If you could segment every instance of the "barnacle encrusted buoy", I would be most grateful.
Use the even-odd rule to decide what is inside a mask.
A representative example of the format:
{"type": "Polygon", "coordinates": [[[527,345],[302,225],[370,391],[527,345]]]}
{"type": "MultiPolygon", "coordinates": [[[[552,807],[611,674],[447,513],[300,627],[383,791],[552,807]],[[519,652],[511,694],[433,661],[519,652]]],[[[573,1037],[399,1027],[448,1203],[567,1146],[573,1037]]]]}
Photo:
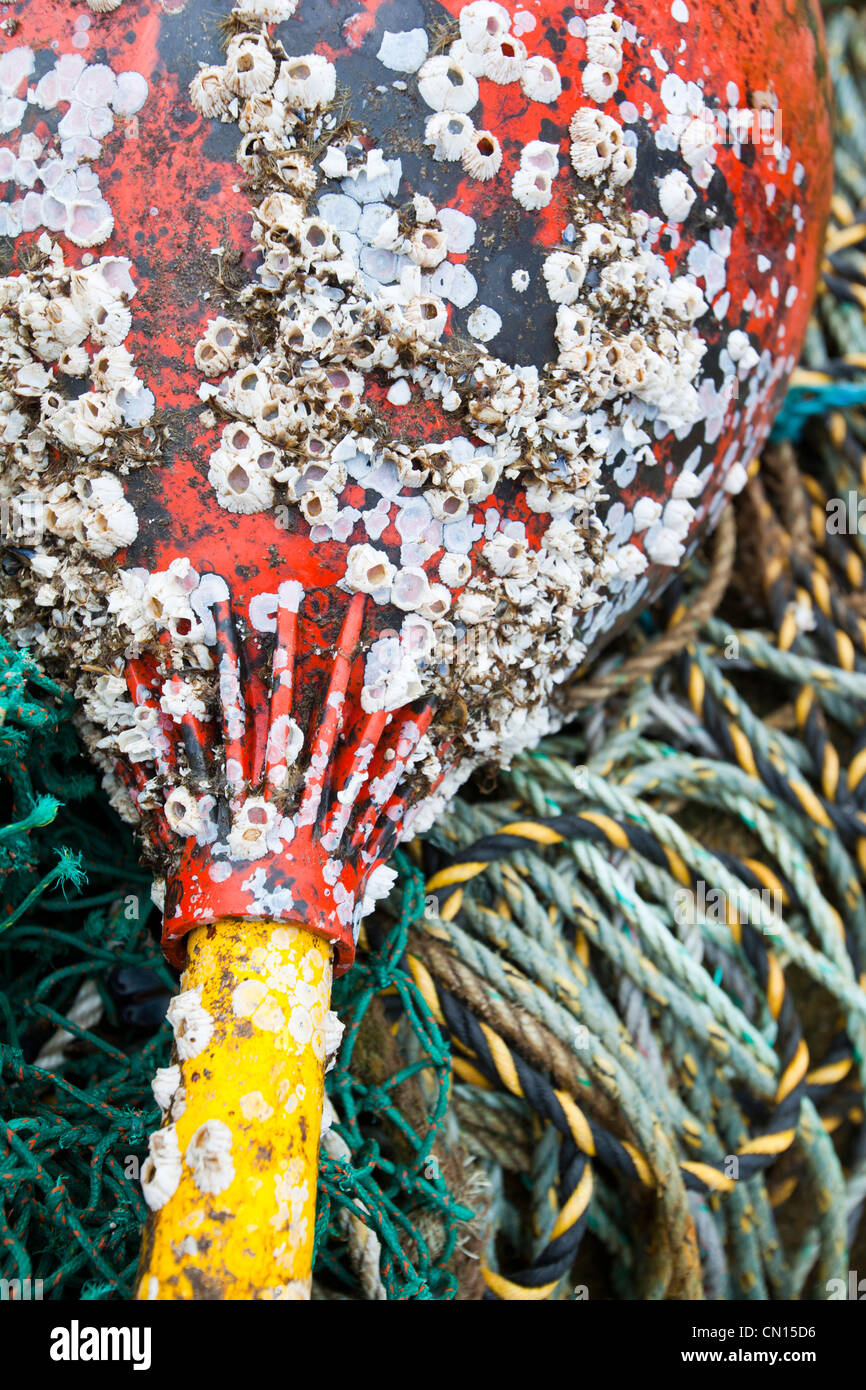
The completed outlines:
{"type": "Polygon", "coordinates": [[[816,6],[803,0],[767,0],[757,21],[733,4],[593,0],[578,13],[547,0],[522,0],[519,10],[485,0],[393,4],[343,0],[327,8],[282,0],[131,4],[92,0],[84,17],[61,0],[15,0],[0,52],[2,228],[13,258],[0,268],[4,502],[34,504],[41,528],[18,547],[22,566],[1,588],[4,622],[79,699],[81,734],[121,815],[138,824],[164,909],[164,947],[187,976],[171,1012],[178,1061],[156,1080],[165,1121],[146,1164],[145,1195],[155,1213],[142,1270],[141,1297],[299,1297],[308,1289],[322,1067],[336,1031],[328,1010],[331,971],[349,968],[361,918],[390,887],[389,853],[402,838],[426,826],[477,764],[508,759],[557,725],[556,689],[658,592],[736,490],[765,438],[806,331],[830,182],[828,103],[816,6]],[[190,1220],[207,1238],[175,1239],[190,1220]]]}

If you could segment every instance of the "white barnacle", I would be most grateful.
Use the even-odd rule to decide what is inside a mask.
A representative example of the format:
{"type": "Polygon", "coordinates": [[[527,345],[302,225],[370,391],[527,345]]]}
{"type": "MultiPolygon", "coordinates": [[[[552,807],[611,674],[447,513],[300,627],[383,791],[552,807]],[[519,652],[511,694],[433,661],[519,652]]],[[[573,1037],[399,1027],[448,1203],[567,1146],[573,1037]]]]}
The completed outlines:
{"type": "Polygon", "coordinates": [[[228,837],[229,854],[233,860],[255,860],[263,857],[269,852],[268,838],[279,820],[279,811],[275,805],[261,797],[252,796],[246,799],[240,808],[234,812],[231,830],[228,837]]]}
{"type": "Polygon", "coordinates": [[[300,200],[288,193],[277,191],[268,195],[257,208],[256,216],[268,233],[274,234],[280,241],[286,233],[296,237],[304,220],[304,206],[300,200]]]}
{"type": "Polygon", "coordinates": [[[336,70],[333,64],[319,54],[309,54],[291,58],[281,63],[278,78],[274,88],[274,95],[279,100],[285,100],[289,106],[305,109],[325,107],[333,101],[336,89],[336,70]]]}
{"type": "Polygon", "coordinates": [[[222,316],[210,321],[202,338],[197,344],[195,350],[195,361],[198,368],[204,375],[213,376],[220,375],[238,364],[241,354],[240,350],[244,334],[243,325],[222,316]]]}
{"type": "Polygon", "coordinates": [[[134,508],[124,498],[118,498],[101,505],[97,504],[89,508],[79,520],[75,528],[76,537],[90,553],[106,559],[120,549],[127,547],[138,535],[138,521],[134,508]]]}
{"type": "Polygon", "coordinates": [[[574,113],[568,129],[572,140],[571,157],[573,167],[580,177],[592,179],[609,167],[615,151],[622,146],[622,128],[614,119],[593,108],[581,107],[574,113]]]}
{"type": "Polygon", "coordinates": [[[425,144],[432,146],[434,159],[438,161],[452,161],[460,159],[475,129],[471,119],[464,113],[449,111],[436,112],[428,119],[425,129],[425,144]]]}
{"type": "Polygon", "coordinates": [[[636,152],[633,146],[623,144],[614,150],[610,166],[610,181],[615,186],[622,186],[629,182],[634,174],[636,166],[636,152]]]}
{"type": "Polygon", "coordinates": [[[437,520],[446,521],[458,521],[467,515],[469,504],[467,498],[456,495],[451,491],[444,488],[428,487],[425,493],[425,499],[433,515],[437,520]]]}
{"type": "Polygon", "coordinates": [[[445,258],[448,251],[448,243],[444,232],[428,226],[417,227],[410,239],[409,248],[409,255],[414,262],[425,269],[436,268],[445,258]]]}
{"type": "Polygon", "coordinates": [[[489,341],[500,332],[502,325],[501,316],[489,306],[481,304],[467,318],[467,328],[470,335],[474,340],[481,342],[489,341]]]}
{"type": "Polygon", "coordinates": [[[584,227],[581,236],[581,246],[584,256],[595,256],[601,259],[607,259],[614,255],[619,245],[617,234],[602,222],[592,222],[584,227]]]}
{"type": "MultiPolygon", "coordinates": [[[[86,351],[82,346],[74,346],[66,349],[57,360],[58,371],[66,376],[79,377],[86,375],[90,369],[91,363],[86,351]]],[[[19,391],[22,391],[21,372],[16,374],[19,391]]],[[[39,395],[38,391],[33,390],[29,392],[23,390],[24,394],[39,395]]]]}
{"type": "Polygon", "coordinates": [[[473,74],[448,55],[438,54],[426,61],[419,72],[419,92],[425,103],[435,111],[448,111],[468,113],[477,104],[479,97],[478,83],[473,74]]]}
{"type": "Polygon", "coordinates": [[[224,431],[220,447],[211,455],[208,478],[215,490],[219,504],[230,512],[248,514],[268,510],[274,503],[275,495],[268,471],[262,464],[268,460],[275,461],[276,456],[253,427],[229,425],[224,431]]]}
{"type": "Polygon", "coordinates": [[[484,545],[482,552],[485,560],[494,574],[500,577],[511,575],[525,575],[529,572],[528,559],[528,545],[525,540],[498,533],[484,545]]]}
{"type": "Polygon", "coordinates": [[[344,582],[347,587],[354,591],[372,594],[384,588],[390,588],[395,575],[395,568],[385,553],[366,543],[352,546],[347,554],[347,566],[344,582]]]}
{"type": "Polygon", "coordinates": [[[462,38],[454,41],[447,50],[449,56],[453,59],[464,69],[477,78],[483,76],[485,53],[469,47],[462,38]]]}
{"type": "Polygon", "coordinates": [[[203,828],[203,821],[196,797],[190,789],[181,785],[173,789],[165,801],[165,815],[171,830],[181,838],[197,836],[203,828]]]}
{"type": "Polygon", "coordinates": [[[204,117],[218,119],[228,115],[232,94],[227,82],[225,68],[216,66],[206,66],[199,69],[190,85],[190,96],[193,107],[204,117]]]}
{"type": "Polygon", "coordinates": [[[582,73],[582,86],[584,94],[601,105],[615,95],[618,85],[617,70],[600,64],[596,62],[588,62],[582,73]]]}
{"type": "Polygon", "coordinates": [[[646,551],[654,564],[674,567],[679,564],[683,556],[685,548],[680,538],[670,529],[662,525],[653,528],[652,532],[648,533],[646,541],[646,551]]]}
{"type": "Polygon", "coordinates": [[[467,143],[462,156],[463,167],[470,176],[481,181],[487,181],[494,177],[501,166],[502,154],[500,143],[496,136],[485,129],[475,132],[467,143]]]}
{"type": "Polygon", "coordinates": [[[639,548],[631,544],[626,544],[613,551],[612,557],[616,564],[619,575],[629,579],[637,577],[646,570],[648,563],[647,558],[639,548]]]}
{"type": "Polygon", "coordinates": [[[467,588],[458,599],[455,606],[455,612],[458,619],[471,627],[491,618],[495,612],[496,604],[495,599],[480,591],[467,588]]]}
{"type": "Polygon", "coordinates": [[[663,214],[669,223],[681,223],[688,215],[697,195],[685,174],[679,170],[672,170],[659,181],[659,201],[663,214]]]}
{"type": "Polygon", "coordinates": [[[340,248],[329,225],[324,219],[315,217],[303,219],[298,228],[297,233],[301,254],[312,262],[332,260],[339,256],[340,248]]]}
{"type": "Polygon", "coordinates": [[[685,162],[695,169],[709,159],[714,152],[717,136],[715,124],[705,115],[691,118],[680,138],[680,151],[685,162]]]}
{"type": "Polygon", "coordinates": [[[521,77],[527,54],[525,46],[519,38],[507,35],[494,46],[485,51],[483,63],[483,76],[503,86],[516,81],[521,77]]]}
{"type": "Polygon", "coordinates": [[[550,174],[519,167],[512,179],[512,196],[524,208],[529,211],[536,211],[548,205],[552,199],[552,180],[550,174]]]}
{"type": "Polygon", "coordinates": [[[181,1061],[189,1060],[199,1055],[208,1045],[213,1034],[214,1022],[212,1015],[201,1004],[201,987],[178,993],[170,1002],[166,1016],[173,1029],[177,1054],[181,1061]]]}
{"type": "Polygon", "coordinates": [[[508,33],[512,21],[506,8],[490,0],[473,0],[473,3],[463,6],[459,15],[459,22],[461,39],[469,48],[479,52],[485,52],[495,47],[508,33]]]}
{"type": "Polygon", "coordinates": [[[527,143],[522,150],[520,157],[520,168],[531,172],[534,171],[548,175],[551,179],[555,177],[559,170],[559,145],[539,140],[534,140],[527,143]]]}
{"type": "Polygon", "coordinates": [[[292,113],[286,111],[284,103],[275,99],[270,91],[261,93],[254,93],[245,100],[238,117],[239,128],[246,134],[263,133],[278,136],[291,130],[296,120],[292,113]]]}
{"type": "Polygon", "coordinates": [[[549,297],[555,303],[567,305],[573,304],[577,299],[585,278],[587,267],[583,259],[578,255],[569,252],[555,251],[546,258],[542,270],[549,297]]]}
{"type": "Polygon", "coordinates": [[[298,0],[238,0],[232,13],[244,22],[256,21],[267,24],[283,22],[293,16],[297,8],[298,0]]]}
{"type": "Polygon", "coordinates": [[[345,150],[335,145],[330,145],[319,161],[319,167],[326,178],[331,179],[344,178],[348,172],[348,162],[345,150]]]}
{"type": "Polygon", "coordinates": [[[378,61],[391,70],[397,72],[412,73],[418,70],[428,56],[429,42],[426,31],[421,27],[410,30],[395,32],[385,30],[377,55],[378,61]]]}
{"type": "Polygon", "coordinates": [[[428,294],[415,297],[408,303],[404,311],[404,319],[412,325],[418,337],[430,341],[438,339],[444,330],[447,322],[447,312],[444,303],[436,295],[428,294]]]}
{"type": "Polygon", "coordinates": [[[86,249],[100,244],[108,239],[114,227],[114,215],[108,203],[103,198],[98,198],[94,201],[74,200],[66,205],[66,216],[64,231],[69,240],[79,247],[86,249]]]}
{"type": "Polygon", "coordinates": [[[133,359],[128,349],[121,345],[103,348],[94,355],[90,362],[91,375],[94,385],[101,389],[110,390],[129,379],[133,374],[133,359]]]}
{"type": "Polygon", "coordinates": [[[94,343],[103,346],[118,346],[122,344],[131,329],[131,313],[128,307],[118,299],[112,298],[95,305],[92,315],[90,335],[94,343]]]}
{"type": "Polygon", "coordinates": [[[706,301],[701,291],[691,276],[683,275],[675,279],[668,288],[665,294],[665,307],[683,323],[691,324],[707,310],[706,301]]]}
{"type": "Polygon", "coordinates": [[[235,1174],[231,1153],[233,1140],[232,1131],[222,1120],[210,1119],[200,1126],[194,1133],[186,1150],[185,1159],[190,1169],[196,1186],[201,1193],[215,1195],[225,1191],[233,1181],[235,1174]]]}
{"type": "MultiPolygon", "coordinates": [[[[344,1025],[335,1010],[327,1010],[323,1024],[323,1057],[326,1061],[325,1070],[327,1074],[335,1065],[345,1029],[344,1025]]],[[[374,900],[386,896],[393,884],[393,878],[381,893],[374,890],[372,896],[374,900]]],[[[369,884],[384,866],[378,866],[368,882],[367,893],[369,893],[369,884]]]]}
{"type": "Polygon", "coordinates": [[[226,55],[225,80],[232,93],[244,97],[268,91],[273,85],[276,74],[276,64],[262,35],[242,34],[231,38],[226,55]]]}
{"type": "Polygon", "coordinates": [[[175,1126],[171,1124],[150,1135],[148,1157],[142,1166],[141,1175],[141,1186],[146,1203],[152,1211],[157,1211],[173,1196],[180,1182],[182,1171],[182,1163],[175,1126]]]}
{"type": "Polygon", "coordinates": [[[588,61],[611,68],[614,72],[618,72],[622,65],[623,29],[621,18],[615,14],[603,13],[589,17],[586,21],[586,52],[588,61]]]}
{"type": "Polygon", "coordinates": [[[397,571],[391,586],[390,601],[396,606],[407,612],[419,609],[428,599],[429,587],[426,572],[419,567],[406,566],[397,571]]]}
{"type": "Polygon", "coordinates": [[[164,1113],[168,1111],[175,1095],[181,1085],[181,1075],[180,1068],[177,1064],[173,1064],[168,1067],[158,1068],[150,1085],[156,1102],[164,1113]]]}
{"type": "Polygon", "coordinates": [[[438,570],[439,576],[444,585],[451,589],[459,588],[467,583],[471,575],[471,562],[468,556],[454,553],[446,552],[439,564],[438,570]]]}
{"type": "Polygon", "coordinates": [[[431,584],[429,588],[427,599],[421,606],[418,612],[433,623],[445,617],[451,606],[451,594],[444,584],[431,584]]]}
{"type": "Polygon", "coordinates": [[[325,489],[320,490],[310,489],[305,492],[300,501],[300,509],[309,525],[313,526],[317,525],[332,526],[337,520],[339,513],[339,500],[335,494],[325,489]]]}
{"type": "Polygon", "coordinates": [[[549,58],[534,54],[525,61],[520,74],[520,84],[525,95],[531,100],[549,104],[557,101],[562,91],[561,78],[557,67],[549,58]]]}

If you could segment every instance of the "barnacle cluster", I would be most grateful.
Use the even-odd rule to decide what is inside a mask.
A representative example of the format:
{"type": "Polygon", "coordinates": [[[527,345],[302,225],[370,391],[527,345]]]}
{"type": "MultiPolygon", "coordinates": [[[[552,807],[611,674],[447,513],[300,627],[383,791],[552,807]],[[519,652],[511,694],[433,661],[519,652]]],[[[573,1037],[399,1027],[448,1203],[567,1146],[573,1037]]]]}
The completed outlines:
{"type": "Polygon", "coordinates": [[[46,140],[32,129],[20,135],[16,151],[11,145],[0,146],[0,181],[10,184],[10,194],[0,204],[0,233],[13,237],[45,227],[49,232],[61,231],[74,244],[85,249],[104,243],[114,227],[113,213],[102,192],[94,163],[102,153],[103,143],[118,121],[132,120],[145,102],[149,86],[143,75],[133,70],[116,72],[104,62],[87,63],[81,54],[62,53],[34,84],[27,99],[18,95],[22,81],[37,74],[37,54],[31,47],[21,46],[0,53],[0,134],[11,135],[19,130],[33,106],[52,117],[56,114],[56,138],[46,140]]]}
{"type": "MultiPolygon", "coordinates": [[[[468,318],[474,345],[468,354],[447,331],[447,302],[469,304],[476,293],[471,275],[448,257],[473,245],[475,223],[454,208],[437,208],[420,189],[406,195],[401,163],[341,122],[333,105],[337,74],[320,54],[291,55],[245,12],[220,65],[201,69],[192,85],[193,101],[202,114],[238,123],[242,136],[237,156],[254,187],[253,240],[260,253],[257,281],[239,292],[230,318],[214,318],[197,348],[203,401],[224,424],[208,470],[219,504],[234,512],[298,508],[314,542],[349,542],[343,586],[403,613],[398,633],[378,639],[367,654],[363,707],[392,710],[425,692],[447,697],[457,687],[467,707],[460,778],[481,758],[506,759],[548,727],[547,697],[586,652],[576,630],[604,593],[641,575],[648,559],[635,544],[612,547],[598,514],[604,462],[617,438],[634,465],[654,459],[645,417],[662,417],[672,429],[688,427],[700,414],[695,384],[705,346],[691,326],[707,306],[691,275],[672,279],[662,257],[650,250],[649,218],[624,211],[618,191],[634,171],[634,151],[616,120],[582,106],[571,121],[571,159],[588,192],[574,201],[571,240],[550,253],[542,269],[550,298],[557,306],[557,358],[541,369],[511,365],[486,349],[502,324],[496,311],[480,304],[468,318]],[[365,393],[372,380],[386,385],[389,402],[435,401],[453,422],[452,437],[418,443],[383,437],[382,422],[365,393]],[[540,542],[530,540],[526,526],[479,507],[509,481],[523,487],[530,509],[546,523],[540,542]],[[380,498],[363,513],[341,500],[349,481],[380,498]],[[391,520],[401,538],[399,553],[376,543],[391,520]]],[[[478,78],[543,87],[542,101],[560,95],[559,75],[550,60],[528,58],[501,5],[478,0],[460,11],[460,39],[417,69],[418,92],[432,111],[425,132],[437,158],[458,160],[480,179],[494,175],[502,155],[496,135],[477,131],[468,115],[478,100],[478,78]]],[[[527,210],[546,206],[559,168],[558,147],[537,139],[523,149],[512,192],[527,210]]],[[[647,554],[675,564],[694,513],[685,494],[676,513],[646,519],[647,554]]],[[[617,16],[605,15],[589,31],[594,66],[614,73],[621,62],[622,32],[617,16]]],[[[440,772],[435,724],[414,758],[432,780],[440,772]]]]}
{"type": "MultiPolygon", "coordinates": [[[[122,478],[132,469],[151,462],[157,451],[153,395],[139,376],[125,341],[131,325],[130,303],[136,292],[128,259],[108,255],[77,268],[66,265],[61,248],[44,232],[28,257],[29,268],[0,280],[0,400],[3,467],[0,476],[0,505],[5,509],[6,571],[21,568],[15,589],[4,592],[3,618],[41,660],[75,673],[75,692],[82,705],[82,732],[104,766],[110,766],[102,749],[133,737],[133,709],[122,677],[105,669],[106,654],[135,635],[118,629],[112,614],[137,577],[133,570],[115,580],[104,563],[135,540],[139,519],[124,493],[122,478]]],[[[128,798],[118,798],[119,808],[129,816],[128,798]]]]}
{"type": "MultiPolygon", "coordinates": [[[[679,562],[705,479],[686,466],[664,508],[647,496],[625,517],[602,520],[606,475],[626,488],[667,431],[683,438],[704,413],[703,340],[694,325],[707,306],[691,271],[673,276],[656,249],[659,221],[627,209],[621,191],[634,172],[635,135],[595,107],[591,85],[620,70],[624,29],[612,12],[586,21],[587,63],[567,146],[577,182],[568,224],[542,264],[543,285],[556,309],[556,358],[540,367],[517,366],[495,353],[502,317],[480,302],[470,267],[477,228],[473,218],[407,186],[401,161],[346,119],[333,64],[319,53],[290,54],[265,26],[291,15],[296,0],[243,0],[233,11],[223,62],[201,68],[191,84],[192,103],[203,116],[238,124],[238,161],[252,192],[252,239],[260,255],[256,275],[208,325],[195,351],[206,424],[219,423],[219,441],[208,459],[208,478],[218,504],[233,513],[269,513],[308,528],[311,542],[345,545],[344,590],[368,594],[390,622],[365,653],[364,710],[392,712],[423,694],[463,710],[452,768],[415,823],[422,827],[480,760],[507,760],[551,728],[550,693],[582,661],[593,630],[639,597],[647,562],[679,562]],[[449,423],[439,439],[392,432],[380,396],[391,406],[431,403],[449,423]],[[467,341],[454,334],[449,312],[470,308],[467,341]],[[526,523],[502,514],[519,492],[530,512],[526,523]],[[367,503],[350,505],[348,486],[361,485],[367,503]]],[[[103,562],[134,537],[137,525],[118,478],[153,446],[152,401],[124,345],[133,290],[128,263],[109,257],[72,272],[46,236],[34,268],[1,283],[6,403],[7,491],[34,490],[42,501],[49,540],[30,558],[30,580],[6,609],[31,645],[48,656],[73,632],[84,735],[121,815],[137,817],[112,770],[117,758],[150,766],[164,749],[163,719],[208,721],[215,709],[212,606],[222,581],[177,558],[165,571],[107,570],[103,562]],[[164,681],[158,699],[134,706],[122,675],[123,663],[163,635],[174,676],[164,681]],[[68,395],[51,381],[55,368],[88,388],[68,395]]],[[[529,101],[552,103],[563,91],[555,62],[527,52],[502,5],[474,0],[459,13],[459,38],[431,57],[423,29],[381,43],[382,65],[412,76],[429,117],[423,134],[437,159],[457,161],[480,180],[500,176],[501,141],[471,120],[483,82],[517,83],[529,101]]],[[[216,837],[215,802],[177,779],[168,796],[155,772],[136,796],[140,812],[161,805],[176,836],[216,837]]],[[[560,146],[537,138],[521,149],[510,193],[530,214],[547,206],[561,171],[560,146]]],[[[408,763],[430,786],[443,771],[438,752],[445,725],[433,721],[408,763]]],[[[238,853],[276,832],[264,818],[239,826],[238,853]]],[[[284,730],[288,749],[298,757],[304,737],[296,726],[284,730]]],[[[511,278],[516,294],[530,283],[522,267],[511,278]]],[[[383,777],[374,801],[394,791],[383,777]]]]}
{"type": "Polygon", "coordinates": [[[32,567],[44,581],[35,599],[48,617],[71,581],[78,586],[75,570],[81,551],[104,560],[137,536],[137,519],[117,475],[148,458],[154,437],[148,425],[154,410],[154,397],[136,374],[132,358],[124,343],[131,324],[129,304],[135,292],[128,259],[107,256],[75,270],[65,265],[61,249],[44,233],[37,244],[35,263],[29,271],[0,279],[0,383],[4,456],[0,494],[10,507],[30,499],[33,521],[52,543],[33,559],[32,567]],[[74,381],[77,389],[62,386],[63,377],[74,381]]]}
{"type": "MultiPolygon", "coordinates": [[[[459,17],[460,36],[443,52],[426,59],[418,72],[418,93],[435,114],[426,120],[425,143],[432,147],[434,160],[460,161],[468,176],[486,182],[499,172],[503,154],[498,136],[486,129],[476,129],[469,114],[480,101],[479,77],[504,86],[517,82],[528,100],[548,104],[558,100],[562,90],[561,76],[552,60],[540,55],[528,56],[524,42],[510,32],[512,21],[506,9],[492,0],[476,0],[463,8],[459,17]]],[[[519,171],[512,182],[513,197],[526,209],[535,210],[548,205],[552,196],[552,182],[559,169],[556,147],[536,140],[524,150],[519,171]]]]}

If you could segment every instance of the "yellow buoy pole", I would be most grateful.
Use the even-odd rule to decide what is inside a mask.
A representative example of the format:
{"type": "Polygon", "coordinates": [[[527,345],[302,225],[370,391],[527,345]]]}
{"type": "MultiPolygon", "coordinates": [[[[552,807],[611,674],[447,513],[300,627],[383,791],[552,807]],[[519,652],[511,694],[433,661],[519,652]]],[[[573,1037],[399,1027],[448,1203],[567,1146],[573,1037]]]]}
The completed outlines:
{"type": "Polygon", "coordinates": [[[142,1171],[142,1187],[151,1210],[142,1250],[137,1297],[146,1300],[237,1300],[306,1299],[310,1295],[319,1143],[324,1089],[325,1041],[332,977],[331,944],[300,926],[231,919],[195,929],[189,936],[187,967],[168,1013],[175,1035],[175,1062],[158,1073],[153,1089],[164,1111],[162,1128],[151,1137],[149,1157],[142,1171]]]}

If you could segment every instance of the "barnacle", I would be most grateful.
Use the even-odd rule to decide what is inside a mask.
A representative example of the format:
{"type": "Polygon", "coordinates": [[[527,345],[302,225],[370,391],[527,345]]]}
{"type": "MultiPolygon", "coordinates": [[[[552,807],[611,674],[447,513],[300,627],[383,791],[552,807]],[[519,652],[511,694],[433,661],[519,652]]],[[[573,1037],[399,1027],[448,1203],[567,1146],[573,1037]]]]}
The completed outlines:
{"type": "Polygon", "coordinates": [[[216,376],[224,373],[237,363],[240,357],[240,349],[244,334],[242,325],[232,320],[220,316],[210,322],[203,337],[195,347],[195,361],[198,369],[208,376],[216,376]]]}
{"type": "Polygon", "coordinates": [[[618,87],[618,78],[616,69],[602,65],[597,62],[588,62],[582,73],[582,85],[584,94],[600,104],[604,103],[614,96],[618,87]]]}
{"type": "Polygon", "coordinates": [[[409,241],[409,254],[414,261],[423,268],[428,269],[437,266],[445,259],[448,249],[446,236],[442,231],[425,226],[416,229],[409,241]]]}
{"type": "Polygon", "coordinates": [[[174,996],[168,1007],[166,1016],[173,1029],[176,1051],[181,1061],[189,1060],[199,1055],[207,1046],[212,1036],[214,1024],[213,1016],[201,1004],[201,989],[193,989],[180,992],[174,996]]]}
{"type": "Polygon", "coordinates": [[[586,51],[588,63],[593,63],[609,69],[615,73],[619,72],[622,65],[622,55],[623,39],[621,18],[615,14],[603,13],[588,17],[586,24],[586,51]]]}
{"type": "Polygon", "coordinates": [[[396,571],[385,552],[376,550],[373,546],[366,544],[351,546],[348,553],[345,583],[352,590],[371,594],[391,586],[396,571]]]}
{"type": "Polygon", "coordinates": [[[549,297],[556,303],[570,305],[576,301],[585,278],[587,266],[582,258],[572,253],[557,250],[546,258],[542,269],[549,297]]]}
{"type": "Polygon", "coordinates": [[[396,606],[408,612],[419,609],[426,603],[429,595],[429,583],[425,571],[419,567],[407,566],[398,570],[391,586],[390,601],[396,606]]]}
{"type": "Polygon", "coordinates": [[[231,91],[228,85],[225,67],[206,66],[199,69],[190,86],[190,93],[192,104],[199,113],[208,118],[219,118],[228,114],[231,97],[231,91]]]}
{"type": "Polygon", "coordinates": [[[598,176],[609,166],[615,152],[622,144],[622,128],[613,118],[593,108],[581,107],[573,115],[568,129],[572,139],[571,156],[573,167],[580,177],[589,178],[598,176]]]}
{"type": "Polygon", "coordinates": [[[284,100],[291,106],[298,108],[321,108],[333,101],[336,89],[336,70],[331,62],[318,54],[310,54],[289,59],[280,64],[278,79],[274,88],[274,95],[279,100],[284,100]]]}
{"type": "MultiPolygon", "coordinates": [[[[159,1210],[174,1194],[179,1184],[182,1172],[182,1162],[175,1127],[171,1124],[149,1136],[148,1157],[142,1166],[141,1175],[142,1192],[149,1208],[154,1211],[159,1210]]],[[[114,6],[113,0],[88,0],[94,8],[98,4],[114,6]]]]}
{"type": "Polygon", "coordinates": [[[254,428],[240,429],[229,426],[224,430],[221,445],[210,457],[208,478],[216,492],[218,501],[226,510],[237,513],[252,513],[267,510],[273,505],[275,498],[274,490],[266,468],[262,467],[261,458],[276,460],[254,428]]]}
{"type": "Polygon", "coordinates": [[[615,186],[621,186],[630,181],[634,174],[636,167],[636,151],[631,145],[623,145],[614,150],[610,166],[610,175],[611,183],[615,186]]]}
{"type": "Polygon", "coordinates": [[[257,21],[268,24],[278,23],[291,18],[297,8],[298,0],[239,0],[232,11],[242,22],[257,21]]]}
{"type": "Polygon", "coordinates": [[[444,303],[434,295],[428,294],[415,297],[406,305],[403,316],[407,324],[411,324],[418,336],[431,341],[440,337],[447,323],[447,312],[444,303]]]}
{"type": "Polygon", "coordinates": [[[659,203],[668,222],[677,223],[684,221],[696,199],[696,192],[683,172],[675,169],[666,174],[659,182],[659,203]]]}
{"type": "Polygon", "coordinates": [[[439,54],[427,60],[420,70],[418,76],[419,93],[424,101],[435,111],[443,111],[469,113],[478,102],[479,94],[477,79],[454,59],[447,55],[439,54]]]}
{"type": "Polygon", "coordinates": [[[562,91],[561,77],[555,64],[548,58],[534,54],[526,60],[520,73],[520,84],[525,95],[531,100],[549,104],[557,101],[562,91]]]}
{"type": "Polygon", "coordinates": [[[538,210],[548,205],[552,198],[552,178],[549,174],[520,167],[515,173],[512,180],[512,195],[521,206],[528,210],[538,210]]]}
{"type": "Polygon", "coordinates": [[[243,34],[231,39],[228,46],[225,65],[225,81],[230,90],[238,96],[247,97],[268,91],[273,85],[276,74],[276,63],[264,38],[259,35],[243,34]]]}
{"type": "Polygon", "coordinates": [[[273,832],[280,817],[275,805],[262,797],[254,796],[246,799],[234,814],[228,838],[229,851],[233,859],[254,860],[264,857],[269,851],[268,837],[273,832]]]}
{"type": "Polygon", "coordinates": [[[474,133],[465,148],[462,157],[463,167],[470,176],[482,181],[486,181],[494,177],[498,171],[502,160],[501,146],[497,138],[490,131],[482,130],[474,133]]]}
{"type": "Polygon", "coordinates": [[[500,40],[492,47],[484,51],[483,75],[496,83],[505,85],[518,80],[522,74],[527,54],[525,46],[520,39],[509,35],[500,40]]]}
{"type": "Polygon", "coordinates": [[[508,34],[511,22],[510,16],[504,7],[490,0],[473,0],[473,3],[463,6],[459,15],[459,23],[461,38],[468,47],[480,52],[485,52],[495,47],[500,40],[508,34]]]}
{"type": "Polygon", "coordinates": [[[167,1112],[175,1095],[181,1084],[181,1073],[178,1064],[173,1064],[167,1067],[158,1068],[151,1083],[151,1087],[154,1098],[162,1111],[167,1112]]]}
{"type": "Polygon", "coordinates": [[[164,808],[166,819],[173,832],[181,838],[199,835],[203,829],[203,821],[197,799],[190,789],[181,785],[174,788],[166,798],[164,808]]]}
{"type": "Polygon", "coordinates": [[[469,117],[463,113],[442,110],[428,119],[425,130],[425,144],[432,146],[434,159],[442,161],[453,161],[461,157],[475,129],[469,117]]]}
{"type": "Polygon", "coordinates": [[[214,1195],[223,1192],[233,1181],[235,1172],[231,1157],[232,1133],[229,1127],[220,1120],[212,1119],[207,1121],[194,1132],[184,1156],[191,1171],[194,1183],[200,1192],[214,1195]]]}

